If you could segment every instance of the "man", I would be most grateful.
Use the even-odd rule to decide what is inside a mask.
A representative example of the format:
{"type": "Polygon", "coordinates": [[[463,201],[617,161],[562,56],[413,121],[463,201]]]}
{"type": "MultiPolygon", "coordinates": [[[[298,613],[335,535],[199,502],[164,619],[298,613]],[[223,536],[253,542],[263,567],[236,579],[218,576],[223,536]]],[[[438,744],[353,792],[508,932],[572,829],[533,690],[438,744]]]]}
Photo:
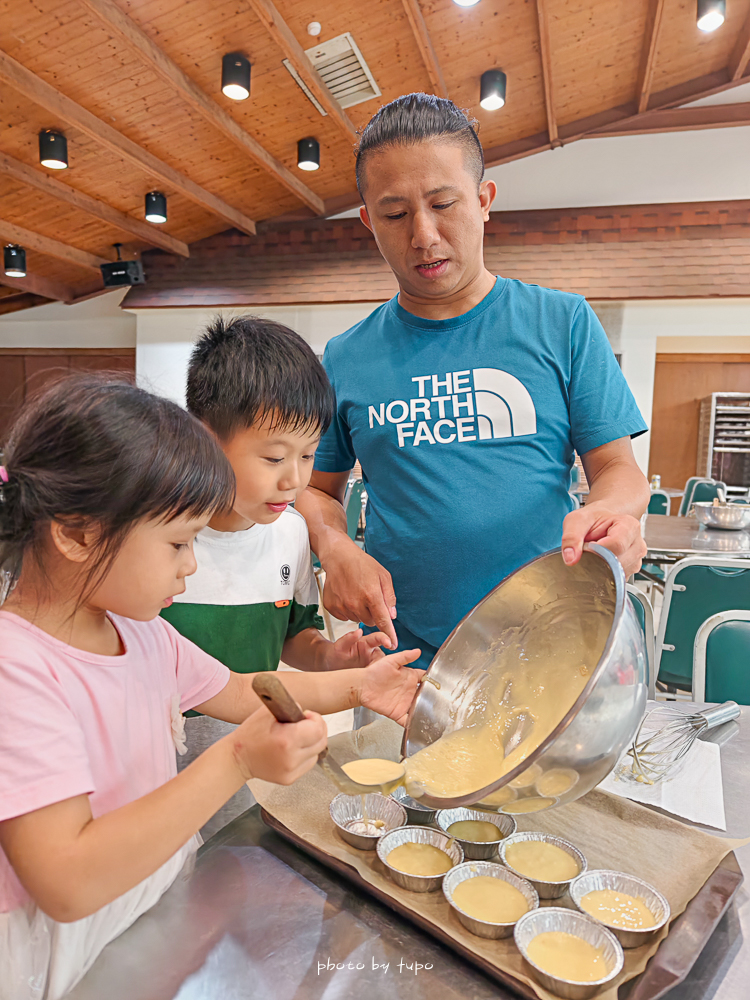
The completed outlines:
{"type": "Polygon", "coordinates": [[[628,575],[636,571],[645,552],[638,519],[648,504],[649,488],[633,457],[630,438],[647,430],[595,314],[582,297],[494,276],[483,264],[483,234],[497,186],[484,178],[482,148],[470,121],[449,100],[413,93],[382,108],[364,129],[357,152],[357,184],[364,203],[360,215],[399,282],[399,295],[327,345],[323,361],[337,395],[336,417],[318,449],[311,485],[296,504],[308,522],[312,546],[326,572],[325,605],[337,618],[358,620],[389,635],[392,647],[421,647],[423,657],[413,665],[425,668],[457,622],[501,579],[536,555],[561,544],[566,564],[578,562],[585,541],[597,541],[617,555],[628,575]],[[369,494],[365,553],[348,538],[342,503],[347,477],[359,458],[369,494]],[[581,456],[591,490],[586,507],[575,511],[568,491],[575,448],[581,456]]]}

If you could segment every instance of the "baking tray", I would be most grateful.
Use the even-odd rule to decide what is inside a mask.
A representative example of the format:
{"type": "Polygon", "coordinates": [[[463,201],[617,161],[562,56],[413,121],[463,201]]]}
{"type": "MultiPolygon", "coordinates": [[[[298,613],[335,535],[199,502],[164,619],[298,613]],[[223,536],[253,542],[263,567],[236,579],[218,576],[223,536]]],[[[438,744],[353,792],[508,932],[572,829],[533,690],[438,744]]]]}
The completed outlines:
{"type": "MultiPolygon", "coordinates": [[[[619,1000],[658,1000],[686,978],[744,880],[736,857],[733,851],[723,859],[680,916],[673,921],[668,933],[643,973],[620,985],[618,992],[619,1000]]],[[[447,931],[401,905],[400,901],[364,880],[354,868],[309,843],[286,827],[265,810],[261,808],[261,817],[270,828],[329,868],[344,876],[365,891],[449,947],[489,976],[530,1000],[536,1000],[537,994],[527,986],[464,946],[447,931]]]]}

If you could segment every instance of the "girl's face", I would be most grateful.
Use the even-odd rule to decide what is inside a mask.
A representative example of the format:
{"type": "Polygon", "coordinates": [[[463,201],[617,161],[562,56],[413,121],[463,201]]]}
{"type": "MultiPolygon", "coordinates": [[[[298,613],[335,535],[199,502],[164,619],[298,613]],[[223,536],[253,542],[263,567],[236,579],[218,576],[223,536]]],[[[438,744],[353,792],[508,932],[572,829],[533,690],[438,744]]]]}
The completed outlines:
{"type": "Polygon", "coordinates": [[[189,515],[180,516],[168,522],[150,520],[139,522],[127,536],[106,576],[87,602],[88,606],[100,610],[105,610],[137,621],[147,621],[156,617],[162,609],[171,605],[173,597],[185,591],[185,578],[196,571],[196,562],[193,552],[193,542],[196,535],[208,523],[209,514],[199,518],[189,515]]]}

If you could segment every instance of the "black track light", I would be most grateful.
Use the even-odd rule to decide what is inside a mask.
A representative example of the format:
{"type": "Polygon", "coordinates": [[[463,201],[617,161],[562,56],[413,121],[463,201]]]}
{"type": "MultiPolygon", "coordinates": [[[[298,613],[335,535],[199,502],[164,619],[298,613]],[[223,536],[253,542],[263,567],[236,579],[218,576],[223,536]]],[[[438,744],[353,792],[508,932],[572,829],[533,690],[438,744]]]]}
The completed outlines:
{"type": "Polygon", "coordinates": [[[726,14],[726,0],[697,0],[697,25],[699,29],[707,33],[714,31],[721,26],[724,22],[726,14]]]}
{"type": "Polygon", "coordinates": [[[221,88],[224,95],[231,99],[238,101],[247,99],[250,94],[251,63],[242,53],[233,52],[224,55],[222,61],[222,67],[221,88]]]}
{"type": "Polygon", "coordinates": [[[25,249],[19,245],[9,244],[4,247],[4,271],[6,276],[13,277],[26,277],[26,256],[25,249]]]}
{"type": "Polygon", "coordinates": [[[68,167],[67,139],[62,133],[51,130],[43,130],[38,133],[40,165],[53,169],[63,169],[68,167]]]}
{"type": "Polygon", "coordinates": [[[480,84],[480,106],[486,110],[491,111],[497,110],[505,106],[507,78],[505,73],[500,69],[487,70],[482,74],[480,84]]]}
{"type": "Polygon", "coordinates": [[[165,195],[158,191],[151,191],[145,195],[145,219],[150,222],[159,224],[167,222],[167,200],[165,195]]]}
{"type": "Polygon", "coordinates": [[[314,171],[319,169],[320,165],[320,146],[318,140],[311,137],[300,139],[297,144],[298,154],[298,158],[297,162],[298,168],[307,171],[314,171]]]}

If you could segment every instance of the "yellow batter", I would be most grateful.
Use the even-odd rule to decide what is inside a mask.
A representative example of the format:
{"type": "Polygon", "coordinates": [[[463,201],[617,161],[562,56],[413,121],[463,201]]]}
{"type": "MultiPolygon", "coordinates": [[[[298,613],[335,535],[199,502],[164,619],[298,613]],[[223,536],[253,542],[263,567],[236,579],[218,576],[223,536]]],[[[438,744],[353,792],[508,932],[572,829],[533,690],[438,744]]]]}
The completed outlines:
{"type": "Polygon", "coordinates": [[[541,841],[528,840],[509,844],[505,851],[505,859],[508,865],[521,874],[529,878],[546,882],[564,882],[576,877],[579,873],[579,866],[575,859],[560,847],[541,841]]]}
{"type": "Polygon", "coordinates": [[[433,845],[413,842],[407,842],[391,850],[387,856],[388,864],[400,871],[410,875],[427,876],[433,876],[443,874],[453,867],[453,861],[446,853],[433,845]]]}
{"type": "Polygon", "coordinates": [[[510,787],[520,789],[528,787],[532,785],[542,773],[542,769],[538,764],[533,764],[523,772],[516,778],[509,782],[510,787]]]}
{"type": "Polygon", "coordinates": [[[361,784],[366,785],[378,786],[385,785],[402,778],[404,774],[404,765],[393,761],[376,758],[354,760],[342,765],[342,768],[349,778],[361,784]]]}
{"type": "Polygon", "coordinates": [[[547,808],[555,803],[555,799],[549,798],[529,797],[509,803],[501,810],[505,813],[513,814],[530,813],[543,810],[547,808]]]}
{"type": "Polygon", "coordinates": [[[553,769],[539,776],[536,782],[536,790],[543,796],[549,796],[556,797],[562,795],[577,783],[578,779],[578,775],[574,770],[558,769],[553,769]]]}
{"type": "Polygon", "coordinates": [[[496,808],[503,806],[512,801],[517,797],[516,791],[508,786],[505,786],[497,791],[490,794],[475,806],[475,808],[480,808],[484,806],[496,808]]]}
{"type": "Polygon", "coordinates": [[[649,910],[641,899],[617,890],[609,889],[591,891],[583,897],[580,904],[582,909],[599,920],[609,925],[627,929],[646,929],[656,926],[656,920],[654,914],[649,910]]]}
{"type": "Polygon", "coordinates": [[[501,832],[494,824],[484,821],[469,820],[455,822],[449,826],[447,832],[455,838],[466,841],[484,843],[498,841],[503,839],[501,832]]]}
{"type": "Polygon", "coordinates": [[[571,934],[557,931],[539,933],[527,946],[528,957],[538,966],[550,975],[575,982],[594,982],[607,976],[608,970],[602,949],[597,948],[588,942],[571,934]]]}
{"type": "MultiPolygon", "coordinates": [[[[406,760],[406,790],[417,799],[425,792],[443,798],[458,798],[495,783],[526,760],[552,732],[579,697],[598,662],[610,631],[612,595],[578,595],[544,601],[522,627],[508,627],[489,649],[486,663],[447,696],[460,713],[454,717],[453,730],[406,760]]],[[[540,768],[534,763],[512,782],[519,787],[531,785],[540,775],[540,768]]],[[[555,803],[548,791],[544,799],[537,799],[537,809],[555,803]]]]}
{"type": "Polygon", "coordinates": [[[453,900],[460,909],[470,916],[480,920],[492,923],[514,923],[530,908],[522,893],[516,888],[503,880],[489,876],[478,876],[461,881],[452,892],[453,900]]]}

